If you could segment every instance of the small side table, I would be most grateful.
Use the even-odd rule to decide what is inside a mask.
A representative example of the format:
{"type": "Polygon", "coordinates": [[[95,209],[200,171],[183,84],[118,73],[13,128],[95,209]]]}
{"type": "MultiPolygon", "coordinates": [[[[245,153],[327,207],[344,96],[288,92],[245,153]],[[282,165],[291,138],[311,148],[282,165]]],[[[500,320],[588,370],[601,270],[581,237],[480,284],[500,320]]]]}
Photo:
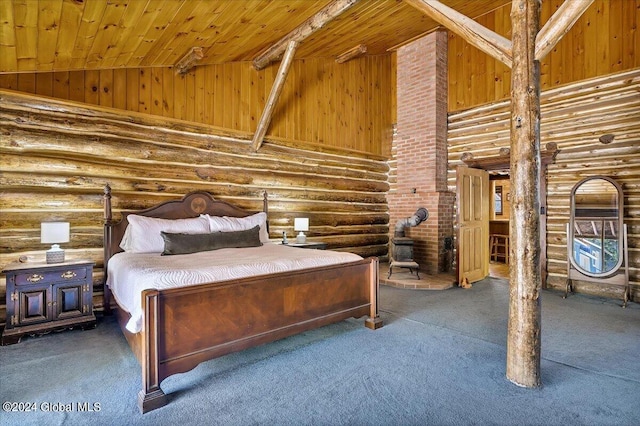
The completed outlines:
{"type": "Polygon", "coordinates": [[[85,260],[80,260],[53,264],[39,263],[14,263],[7,265],[2,272],[6,275],[6,322],[1,341],[2,345],[18,343],[24,335],[37,335],[69,328],[80,327],[84,329],[96,327],[96,318],[93,313],[93,279],[92,275],[94,262],[85,260]]]}
{"type": "Polygon", "coordinates": [[[327,244],[323,242],[310,242],[300,243],[290,242],[286,244],[283,245],[293,247],[303,248],[310,249],[325,250],[327,246],[327,244]]]}

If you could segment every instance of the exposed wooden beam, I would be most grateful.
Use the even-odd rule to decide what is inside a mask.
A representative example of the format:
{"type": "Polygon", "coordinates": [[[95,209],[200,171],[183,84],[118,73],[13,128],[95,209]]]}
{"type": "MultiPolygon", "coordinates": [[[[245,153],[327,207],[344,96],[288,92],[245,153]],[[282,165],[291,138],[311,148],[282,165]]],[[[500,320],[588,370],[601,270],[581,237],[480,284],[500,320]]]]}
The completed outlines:
{"type": "Polygon", "coordinates": [[[490,30],[473,20],[436,0],[403,0],[408,4],[424,13],[434,20],[452,31],[477,48],[510,67],[512,66],[512,52],[511,41],[490,30]]]}
{"type": "MultiPolygon", "coordinates": [[[[499,154],[495,156],[484,157],[475,159],[471,152],[464,152],[459,159],[469,167],[482,169],[488,171],[493,171],[510,170],[510,148],[501,148],[499,154]]],[[[557,144],[554,142],[550,142],[546,144],[546,150],[540,152],[540,165],[543,171],[547,166],[547,165],[555,162],[556,155],[558,154],[557,144]]]]}
{"type": "Polygon", "coordinates": [[[182,75],[186,74],[190,69],[196,66],[197,62],[203,58],[204,54],[202,47],[192,47],[175,65],[176,73],[182,75]]]}
{"type": "Polygon", "coordinates": [[[252,145],[254,150],[258,150],[262,143],[267,130],[270,123],[275,105],[280,95],[290,68],[296,50],[299,43],[296,41],[292,40],[288,42],[286,50],[268,99],[259,122],[254,136],[252,145]]]}
{"type": "Polygon", "coordinates": [[[256,57],[253,61],[253,65],[256,70],[260,70],[266,67],[270,63],[279,59],[283,54],[289,42],[294,41],[301,42],[312,34],[323,27],[329,22],[353,6],[358,0],[335,0],[329,4],[313,16],[308,19],[256,57]]]}
{"type": "Polygon", "coordinates": [[[541,289],[540,242],[540,64],[535,59],[535,40],[539,29],[540,11],[540,0],[512,0],[511,17],[513,44],[513,62],[511,82],[510,171],[511,187],[510,234],[510,283],[506,373],[507,379],[520,386],[537,387],[541,385],[540,365],[541,361],[541,312],[540,295],[541,289]]]}
{"type": "Polygon", "coordinates": [[[564,2],[551,17],[537,35],[535,49],[535,60],[540,60],[546,56],[572,27],[580,17],[590,6],[594,0],[565,0],[564,2]]]}
{"type": "Polygon", "coordinates": [[[367,48],[365,44],[360,44],[356,46],[339,55],[335,59],[337,63],[343,63],[360,56],[367,52],[367,48]]]}

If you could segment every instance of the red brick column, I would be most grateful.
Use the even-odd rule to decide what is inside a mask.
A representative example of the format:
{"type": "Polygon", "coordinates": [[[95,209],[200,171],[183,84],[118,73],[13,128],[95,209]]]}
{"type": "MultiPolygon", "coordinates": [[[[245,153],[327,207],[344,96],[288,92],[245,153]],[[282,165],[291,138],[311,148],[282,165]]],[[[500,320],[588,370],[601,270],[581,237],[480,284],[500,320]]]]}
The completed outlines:
{"type": "Polygon", "coordinates": [[[436,31],[399,49],[397,53],[397,125],[392,144],[392,153],[396,171],[396,182],[391,181],[391,188],[388,194],[388,201],[390,212],[390,238],[392,238],[397,220],[411,216],[420,207],[425,207],[429,213],[428,220],[416,227],[405,227],[405,235],[414,240],[414,260],[420,264],[420,269],[431,274],[451,270],[451,251],[445,245],[446,238],[453,236],[453,207],[456,195],[447,191],[447,32],[436,31]]]}

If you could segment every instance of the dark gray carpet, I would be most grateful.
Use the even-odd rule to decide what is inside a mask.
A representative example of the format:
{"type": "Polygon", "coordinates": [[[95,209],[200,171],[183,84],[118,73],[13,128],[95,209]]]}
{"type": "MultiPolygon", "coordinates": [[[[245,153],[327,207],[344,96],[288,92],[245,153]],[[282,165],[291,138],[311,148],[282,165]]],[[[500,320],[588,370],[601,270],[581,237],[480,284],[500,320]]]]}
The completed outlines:
{"type": "Polygon", "coordinates": [[[505,379],[505,355],[508,302],[508,284],[501,280],[487,279],[468,290],[416,291],[382,287],[380,305],[386,326],[374,332],[363,327],[362,320],[350,320],[202,364],[192,371],[166,379],[161,386],[172,398],[170,405],[140,416],[135,399],[140,386],[140,369],[113,318],[100,318],[96,330],[63,332],[36,338],[26,338],[19,344],[0,348],[0,400],[30,404],[35,411],[23,413],[1,412],[1,425],[86,425],[165,424],[278,425],[639,425],[640,417],[640,305],[632,302],[626,310],[619,307],[620,302],[574,294],[564,301],[558,292],[543,292],[542,388],[522,389],[505,379]],[[92,412],[80,411],[78,403],[98,404],[101,410],[92,412]],[[61,407],[71,412],[45,411],[61,407]]]}

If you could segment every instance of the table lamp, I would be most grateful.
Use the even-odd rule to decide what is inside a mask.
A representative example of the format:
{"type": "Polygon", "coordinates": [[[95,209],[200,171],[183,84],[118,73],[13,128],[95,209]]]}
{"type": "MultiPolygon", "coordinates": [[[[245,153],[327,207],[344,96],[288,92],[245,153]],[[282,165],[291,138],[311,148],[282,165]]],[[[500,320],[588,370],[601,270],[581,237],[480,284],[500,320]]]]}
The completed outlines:
{"type": "Polygon", "coordinates": [[[64,243],[69,242],[70,232],[70,226],[68,222],[43,222],[41,225],[41,243],[46,244],[52,244],[51,248],[46,251],[46,262],[47,264],[64,262],[65,258],[64,250],[60,248],[59,243],[64,243]]]}
{"type": "Polygon", "coordinates": [[[306,243],[306,236],[303,231],[308,231],[309,227],[309,218],[294,218],[294,230],[300,232],[296,237],[296,243],[301,244],[306,243]]]}

